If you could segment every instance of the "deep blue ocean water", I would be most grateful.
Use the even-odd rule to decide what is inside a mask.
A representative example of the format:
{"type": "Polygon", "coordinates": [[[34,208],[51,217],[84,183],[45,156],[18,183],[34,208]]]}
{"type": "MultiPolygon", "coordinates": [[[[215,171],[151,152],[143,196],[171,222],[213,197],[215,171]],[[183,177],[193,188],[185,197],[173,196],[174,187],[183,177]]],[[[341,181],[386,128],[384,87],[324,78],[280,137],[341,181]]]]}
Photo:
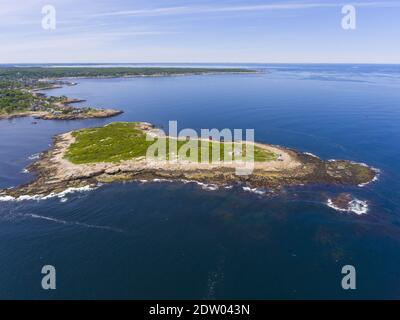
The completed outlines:
{"type": "Polygon", "coordinates": [[[381,170],[379,180],[365,187],[314,186],[287,188],[280,194],[274,197],[249,193],[240,189],[207,191],[194,184],[164,183],[130,183],[105,185],[94,191],[67,195],[65,203],[56,198],[40,201],[0,202],[0,298],[63,299],[67,298],[182,299],[248,299],[307,299],[400,298],[400,66],[377,65],[251,65],[265,72],[251,75],[216,75],[114,79],[79,79],[78,85],[47,91],[49,95],[64,95],[88,100],[82,104],[123,109],[126,113],[111,119],[76,121],[47,121],[24,118],[0,121],[0,189],[15,186],[33,179],[22,170],[34,160],[32,156],[48,148],[54,135],[79,128],[102,125],[114,121],[147,121],[166,128],[169,120],[177,120],[179,129],[188,128],[254,128],[256,141],[282,145],[313,153],[325,159],[347,159],[366,163],[381,170]],[[327,198],[349,191],[355,197],[368,203],[369,211],[364,215],[336,211],[326,205],[327,198]],[[46,264],[55,265],[57,272],[57,289],[51,292],[41,289],[41,267],[46,264]],[[357,272],[357,289],[344,291],[341,286],[343,265],[353,265],[357,272]]]}

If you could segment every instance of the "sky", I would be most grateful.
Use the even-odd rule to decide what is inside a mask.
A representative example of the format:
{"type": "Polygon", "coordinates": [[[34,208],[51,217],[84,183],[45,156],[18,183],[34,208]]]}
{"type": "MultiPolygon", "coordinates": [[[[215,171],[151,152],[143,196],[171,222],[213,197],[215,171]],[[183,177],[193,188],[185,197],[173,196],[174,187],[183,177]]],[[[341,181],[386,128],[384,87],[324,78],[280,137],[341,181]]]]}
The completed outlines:
{"type": "Polygon", "coordinates": [[[359,0],[355,1],[319,0],[258,0],[254,1],[231,0],[61,0],[0,0],[0,63],[147,63],[151,62],[216,63],[400,63],[400,0],[359,0]],[[356,24],[354,29],[343,29],[341,20],[346,16],[342,12],[343,5],[352,5],[355,9],[356,24]],[[53,6],[56,14],[55,29],[43,28],[44,14],[41,9],[47,5],[53,6]]]}

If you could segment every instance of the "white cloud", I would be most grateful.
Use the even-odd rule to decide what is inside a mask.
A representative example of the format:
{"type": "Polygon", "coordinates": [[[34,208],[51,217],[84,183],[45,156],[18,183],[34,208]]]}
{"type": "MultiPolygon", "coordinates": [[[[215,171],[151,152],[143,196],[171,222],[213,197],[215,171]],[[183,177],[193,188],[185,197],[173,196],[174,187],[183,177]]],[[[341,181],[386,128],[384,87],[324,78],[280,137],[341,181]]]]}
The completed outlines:
{"type": "MultiPolygon", "coordinates": [[[[263,4],[240,6],[182,6],[131,10],[126,10],[102,13],[92,15],[93,17],[108,16],[129,16],[144,17],[170,15],[195,14],[206,13],[241,12],[261,11],[280,10],[295,10],[319,8],[340,7],[347,3],[339,3],[319,2],[317,3],[291,3],[263,4]]],[[[400,3],[391,1],[380,1],[378,2],[353,2],[352,5],[362,7],[400,7],[400,3]]]]}

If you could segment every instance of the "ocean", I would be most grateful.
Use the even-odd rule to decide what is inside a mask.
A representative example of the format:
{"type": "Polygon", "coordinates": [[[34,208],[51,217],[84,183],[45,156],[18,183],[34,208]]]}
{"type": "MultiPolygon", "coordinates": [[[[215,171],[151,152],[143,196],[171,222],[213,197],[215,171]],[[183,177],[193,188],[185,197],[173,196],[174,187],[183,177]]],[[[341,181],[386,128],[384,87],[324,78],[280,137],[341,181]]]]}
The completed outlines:
{"type": "Polygon", "coordinates": [[[45,200],[0,201],[0,299],[361,299],[400,299],[400,137],[400,65],[268,65],[254,64],[247,67],[259,69],[262,73],[160,77],[141,77],[117,79],[78,79],[76,85],[45,91],[49,95],[63,95],[87,100],[83,105],[123,109],[125,113],[114,118],[76,121],[50,121],[21,118],[0,121],[0,188],[9,188],[32,180],[33,176],[23,170],[43,151],[50,147],[54,135],[84,127],[101,126],[114,121],[147,121],[165,129],[172,120],[178,120],[178,129],[191,128],[198,130],[205,128],[255,129],[255,141],[286,146],[314,154],[324,159],[344,159],[365,163],[380,170],[379,180],[362,187],[349,187],[318,185],[285,188],[278,194],[260,194],[239,188],[210,190],[194,183],[131,182],[103,185],[95,190],[77,192],[45,200]],[[327,206],[327,200],[345,191],[369,205],[367,213],[343,212],[327,206]],[[45,264],[56,267],[57,290],[43,290],[41,269],[45,264]],[[344,265],[353,265],[356,270],[356,290],[344,290],[341,285],[344,265]]]}

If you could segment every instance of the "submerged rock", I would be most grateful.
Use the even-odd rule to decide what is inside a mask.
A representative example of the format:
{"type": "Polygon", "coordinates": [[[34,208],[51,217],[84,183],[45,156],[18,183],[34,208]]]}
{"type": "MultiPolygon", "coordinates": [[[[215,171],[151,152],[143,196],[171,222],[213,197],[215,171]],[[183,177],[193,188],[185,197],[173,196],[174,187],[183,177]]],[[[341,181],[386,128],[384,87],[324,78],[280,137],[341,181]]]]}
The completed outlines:
{"type": "Polygon", "coordinates": [[[368,212],[368,203],[365,201],[363,201],[353,197],[351,194],[347,193],[340,193],[337,197],[329,199],[328,198],[327,205],[330,207],[336,210],[346,212],[351,212],[355,213],[359,215],[364,214],[368,212]]]}

